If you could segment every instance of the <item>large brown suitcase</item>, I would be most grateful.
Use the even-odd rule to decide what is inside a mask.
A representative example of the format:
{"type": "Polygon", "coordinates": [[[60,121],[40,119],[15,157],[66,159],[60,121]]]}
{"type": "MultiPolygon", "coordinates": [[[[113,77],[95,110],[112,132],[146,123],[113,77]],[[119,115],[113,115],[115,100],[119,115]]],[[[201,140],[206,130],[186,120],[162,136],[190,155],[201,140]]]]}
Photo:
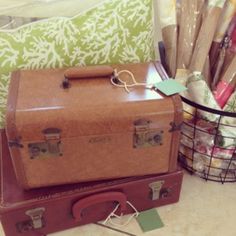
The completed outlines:
{"type": "Polygon", "coordinates": [[[125,203],[128,201],[139,211],[178,202],[181,188],[183,174],[182,171],[176,171],[169,174],[138,177],[132,177],[106,181],[100,181],[89,183],[84,183],[55,187],[24,190],[19,187],[14,173],[5,135],[3,133],[1,137],[1,154],[0,163],[1,179],[0,202],[0,219],[4,229],[6,236],[40,236],[93,222],[96,222],[106,218],[119,201],[120,206],[116,214],[125,213],[123,214],[133,213],[133,209],[125,203]]]}
{"type": "MultiPolygon", "coordinates": [[[[179,139],[179,126],[182,120],[182,104],[178,95],[167,97],[152,89],[147,89],[143,86],[137,86],[128,93],[122,88],[116,87],[111,83],[109,75],[114,76],[113,70],[128,70],[133,73],[137,82],[155,83],[168,76],[159,63],[144,63],[140,64],[117,65],[100,67],[89,67],[66,69],[42,70],[32,71],[28,70],[15,72],[12,76],[8,100],[7,121],[6,125],[8,140],[15,171],[19,182],[24,188],[30,188],[88,181],[172,172],[176,170],[179,139]],[[78,77],[92,77],[79,79],[74,80],[78,77]],[[68,78],[73,79],[68,85],[68,78]]],[[[125,75],[121,75],[123,80],[127,79],[125,75]]]]}

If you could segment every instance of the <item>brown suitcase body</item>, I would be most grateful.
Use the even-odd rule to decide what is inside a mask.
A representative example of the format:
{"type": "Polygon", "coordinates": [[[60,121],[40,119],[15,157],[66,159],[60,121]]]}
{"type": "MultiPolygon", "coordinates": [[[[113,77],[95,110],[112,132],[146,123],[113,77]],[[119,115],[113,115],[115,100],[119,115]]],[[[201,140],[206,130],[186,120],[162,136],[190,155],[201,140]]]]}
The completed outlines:
{"type": "MultiPolygon", "coordinates": [[[[70,75],[73,80],[70,87],[65,89],[61,86],[68,72],[63,69],[28,71],[18,71],[13,73],[9,93],[6,129],[14,168],[19,182],[25,189],[38,187],[99,180],[172,172],[176,170],[179,139],[179,126],[182,121],[182,104],[178,95],[167,97],[153,90],[138,86],[134,88],[128,94],[124,89],[112,85],[109,78],[102,76],[101,71],[97,68],[98,78],[94,78],[94,73],[89,74],[91,78],[75,79],[79,72],[83,77],[83,71],[71,70],[70,75]]],[[[154,83],[168,77],[159,63],[142,63],[144,64],[112,65],[112,69],[131,71],[138,82],[154,83]]]]}
{"type": "Polygon", "coordinates": [[[106,218],[118,203],[121,204],[116,214],[125,213],[133,213],[133,209],[126,204],[127,200],[139,211],[178,202],[181,188],[183,174],[180,170],[169,174],[125,178],[107,181],[101,181],[61,186],[57,187],[43,188],[28,190],[24,190],[18,186],[13,169],[5,134],[1,134],[1,166],[0,219],[6,236],[40,236],[93,222],[97,222],[106,218]]]}

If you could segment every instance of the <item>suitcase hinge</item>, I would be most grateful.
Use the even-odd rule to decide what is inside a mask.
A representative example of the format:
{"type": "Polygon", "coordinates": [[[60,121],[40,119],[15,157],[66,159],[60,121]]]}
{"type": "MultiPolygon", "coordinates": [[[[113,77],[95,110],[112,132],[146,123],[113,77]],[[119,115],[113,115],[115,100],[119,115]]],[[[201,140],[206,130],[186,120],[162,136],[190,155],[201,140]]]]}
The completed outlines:
{"type": "Polygon", "coordinates": [[[17,139],[11,140],[8,142],[9,146],[10,147],[14,147],[21,148],[25,147],[20,143],[20,139],[16,138],[17,139]]]}
{"type": "Polygon", "coordinates": [[[32,209],[25,212],[25,214],[31,218],[32,222],[33,229],[38,229],[43,228],[43,213],[45,212],[45,208],[35,208],[37,209],[32,209]]]}
{"type": "Polygon", "coordinates": [[[151,127],[151,121],[145,120],[139,120],[134,123],[135,128],[134,135],[134,146],[135,148],[148,147],[160,145],[162,145],[163,137],[162,138],[164,131],[151,127]]]}
{"type": "Polygon", "coordinates": [[[160,199],[160,194],[162,187],[164,183],[164,181],[159,181],[151,183],[150,182],[149,186],[151,189],[151,198],[152,200],[156,200],[160,199]]]}
{"type": "Polygon", "coordinates": [[[172,122],[170,123],[171,129],[168,131],[171,132],[180,131],[182,126],[182,122],[179,124],[174,123],[176,122],[172,122]]]}

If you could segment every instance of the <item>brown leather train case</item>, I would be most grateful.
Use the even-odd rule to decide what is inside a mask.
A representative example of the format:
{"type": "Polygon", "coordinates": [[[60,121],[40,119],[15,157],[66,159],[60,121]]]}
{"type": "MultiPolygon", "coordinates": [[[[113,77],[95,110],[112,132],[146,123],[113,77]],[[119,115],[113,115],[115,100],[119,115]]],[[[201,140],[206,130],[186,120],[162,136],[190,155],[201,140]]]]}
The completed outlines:
{"type": "Polygon", "coordinates": [[[0,206],[0,219],[6,236],[40,236],[93,222],[96,222],[105,219],[119,202],[120,206],[116,214],[125,213],[123,214],[133,213],[133,209],[127,204],[127,200],[139,211],[177,202],[179,199],[183,174],[180,170],[168,174],[125,178],[107,181],[101,181],[68,185],[63,186],[43,188],[28,190],[23,190],[17,183],[13,169],[6,138],[4,133],[1,134],[1,157],[0,167],[1,175],[0,206]]]}
{"type": "MultiPolygon", "coordinates": [[[[18,71],[13,73],[11,81],[8,100],[6,130],[14,167],[18,181],[25,189],[56,185],[135,176],[172,172],[176,170],[180,128],[182,120],[182,107],[181,100],[178,95],[167,97],[152,89],[148,89],[143,86],[132,87],[129,94],[124,89],[113,85],[110,80],[114,75],[113,71],[127,70],[132,72],[137,82],[152,84],[160,81],[167,76],[161,65],[157,62],[150,63],[74,68],[67,70],[63,69],[24,71],[18,71]]],[[[121,80],[130,80],[124,73],[121,80]]]]}

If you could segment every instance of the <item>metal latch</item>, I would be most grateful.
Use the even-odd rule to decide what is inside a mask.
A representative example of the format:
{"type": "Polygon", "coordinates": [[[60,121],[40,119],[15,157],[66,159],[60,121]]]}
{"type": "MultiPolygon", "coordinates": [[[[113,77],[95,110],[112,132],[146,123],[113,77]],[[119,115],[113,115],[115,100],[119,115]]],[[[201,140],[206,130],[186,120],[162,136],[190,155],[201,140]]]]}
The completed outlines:
{"type": "Polygon", "coordinates": [[[148,147],[162,145],[163,139],[163,135],[164,131],[153,127],[153,125],[151,121],[145,120],[139,120],[134,123],[135,128],[134,137],[134,146],[135,148],[148,147]]]}
{"type": "Polygon", "coordinates": [[[31,159],[41,158],[54,157],[62,156],[61,139],[61,130],[56,128],[50,128],[43,130],[43,132],[45,141],[44,142],[36,143],[29,143],[28,146],[31,159]]]}
{"type": "Polygon", "coordinates": [[[33,229],[36,229],[43,228],[43,213],[45,212],[45,208],[34,208],[36,209],[32,209],[25,212],[25,214],[31,218],[32,222],[33,229]]]}
{"type": "Polygon", "coordinates": [[[164,181],[156,181],[158,182],[153,182],[149,184],[149,186],[151,189],[151,198],[152,200],[156,200],[160,199],[160,194],[162,187],[164,183],[164,181]]]}
{"type": "Polygon", "coordinates": [[[59,145],[61,141],[60,135],[61,131],[60,129],[54,128],[48,128],[43,131],[45,138],[45,139],[48,144],[48,149],[49,153],[59,153],[60,151],[59,145]]]}

